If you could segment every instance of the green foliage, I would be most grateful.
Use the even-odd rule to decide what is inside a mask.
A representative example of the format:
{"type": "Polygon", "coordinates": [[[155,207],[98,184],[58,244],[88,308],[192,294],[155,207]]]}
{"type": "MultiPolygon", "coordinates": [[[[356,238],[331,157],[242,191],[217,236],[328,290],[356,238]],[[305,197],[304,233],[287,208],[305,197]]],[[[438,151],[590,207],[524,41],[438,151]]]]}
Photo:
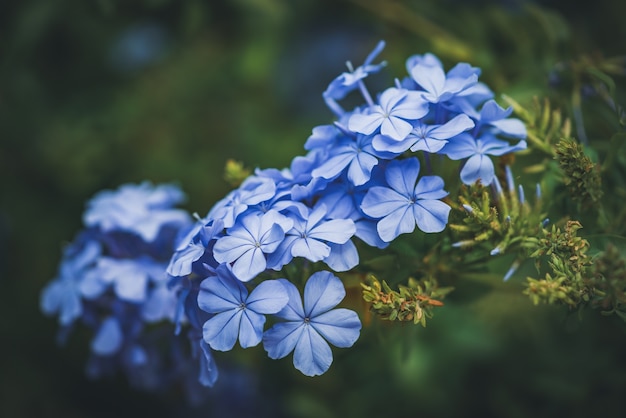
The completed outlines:
{"type": "Polygon", "coordinates": [[[546,273],[544,279],[527,278],[527,287],[523,292],[531,298],[533,304],[546,303],[563,303],[574,309],[580,304],[589,302],[591,296],[595,292],[586,279],[591,260],[586,253],[589,248],[589,242],[581,237],[577,236],[577,232],[582,226],[578,221],[568,221],[563,231],[554,224],[550,230],[542,229],[541,237],[536,239],[536,249],[530,254],[530,258],[534,258],[538,271],[540,271],[542,261],[547,263],[551,273],[546,273]]]}
{"type": "Polygon", "coordinates": [[[503,95],[504,100],[513,108],[515,114],[525,123],[527,130],[527,138],[531,146],[551,156],[555,156],[554,146],[562,137],[570,137],[571,133],[571,126],[569,118],[563,116],[561,110],[557,108],[553,108],[549,99],[545,97],[541,102],[537,97],[533,97],[532,106],[529,110],[509,96],[503,95]]]}
{"type": "Polygon", "coordinates": [[[593,163],[589,157],[584,154],[582,146],[570,138],[562,138],[555,146],[556,158],[564,177],[563,181],[568,190],[570,197],[584,209],[593,208],[597,209],[600,204],[603,193],[599,166],[593,163]]]}
{"type": "Polygon", "coordinates": [[[371,310],[383,319],[393,321],[411,321],[415,324],[420,324],[425,328],[427,319],[433,318],[433,308],[444,306],[440,300],[454,289],[450,287],[439,287],[437,281],[433,278],[423,279],[419,281],[409,277],[407,286],[400,285],[398,291],[392,290],[385,281],[380,282],[375,276],[371,275],[367,279],[368,284],[362,283],[364,300],[371,304],[371,310]]]}

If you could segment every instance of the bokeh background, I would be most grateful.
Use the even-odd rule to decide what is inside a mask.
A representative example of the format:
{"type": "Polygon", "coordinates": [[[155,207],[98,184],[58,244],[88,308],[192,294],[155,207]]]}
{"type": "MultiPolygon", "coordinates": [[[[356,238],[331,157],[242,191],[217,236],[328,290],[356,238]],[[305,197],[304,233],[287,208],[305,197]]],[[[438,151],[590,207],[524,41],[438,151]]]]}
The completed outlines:
{"type": "Polygon", "coordinates": [[[260,347],[240,355],[216,357],[225,374],[203,402],[190,406],[179,391],[155,394],[134,390],[121,376],[94,382],[84,376],[89,336],[77,331],[63,348],[56,344],[57,321],[39,313],[39,291],[55,274],[62,247],[79,230],[85,201],[102,189],[145,180],[177,183],[189,194],[185,207],[202,215],[231,188],[223,179],[224,162],[231,157],[251,167],[286,167],[294,156],[303,154],[303,144],[314,126],[330,122],[332,115],[324,105],[320,94],[350,59],[358,65],[380,38],[388,42],[382,57],[389,62],[388,74],[377,79],[385,87],[394,76],[404,76],[404,58],[416,53],[434,52],[449,66],[463,60],[484,69],[481,77],[497,94],[504,93],[524,103],[534,96],[559,96],[554,74],[560,64],[585,54],[609,56],[626,53],[626,2],[604,0],[589,2],[504,0],[500,1],[277,0],[187,1],[161,0],[31,0],[0,3],[0,417],[214,417],[247,416],[290,417],[448,416],[547,417],[626,416],[626,325],[617,318],[604,318],[593,312],[580,318],[558,309],[533,307],[520,292],[520,284],[497,285],[494,292],[482,292],[483,284],[468,282],[457,290],[473,296],[451,304],[424,328],[372,323],[352,350],[335,350],[335,363],[326,375],[310,380],[293,369],[289,359],[269,361],[260,347]]]}

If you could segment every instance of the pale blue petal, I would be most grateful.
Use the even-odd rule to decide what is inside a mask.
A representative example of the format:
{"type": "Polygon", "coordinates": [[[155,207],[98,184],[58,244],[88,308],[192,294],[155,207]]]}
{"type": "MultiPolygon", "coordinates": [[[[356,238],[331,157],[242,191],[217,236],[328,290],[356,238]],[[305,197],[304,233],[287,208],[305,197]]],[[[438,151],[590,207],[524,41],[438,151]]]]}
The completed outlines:
{"type": "Polygon", "coordinates": [[[352,160],[348,169],[348,179],[356,186],[362,185],[369,181],[373,167],[378,164],[378,159],[374,156],[365,152],[359,152],[353,160],[352,160]]]}
{"type": "Polygon", "coordinates": [[[291,253],[291,249],[294,243],[298,238],[293,235],[287,235],[283,241],[278,247],[275,251],[268,255],[267,260],[267,268],[276,270],[280,270],[285,265],[289,263],[293,258],[291,253]]]}
{"type": "Polygon", "coordinates": [[[379,235],[376,226],[377,222],[367,219],[361,219],[355,223],[357,230],[355,236],[363,241],[370,246],[375,247],[382,249],[386,248],[390,244],[382,240],[379,235]]]}
{"type": "Polygon", "coordinates": [[[142,317],[148,322],[155,322],[167,319],[173,319],[174,317],[177,303],[177,299],[175,293],[167,288],[165,285],[161,285],[152,289],[147,299],[142,307],[142,317]]]}
{"type": "MultiPolygon", "coordinates": [[[[410,147],[411,152],[424,151],[431,153],[436,153],[445,147],[447,140],[441,140],[430,138],[425,138],[423,139],[421,138],[410,147]]],[[[414,141],[415,139],[413,136],[412,140],[414,141]]]]}
{"type": "Polygon", "coordinates": [[[266,319],[264,315],[253,312],[249,309],[245,308],[241,317],[239,329],[239,342],[242,348],[247,348],[255,346],[261,342],[263,333],[263,329],[266,319]]]}
{"type": "Polygon", "coordinates": [[[82,281],[78,285],[81,294],[87,299],[94,299],[98,297],[104,293],[108,287],[108,283],[103,282],[99,273],[98,269],[92,269],[85,273],[82,281]]]}
{"type": "Polygon", "coordinates": [[[498,105],[495,100],[487,100],[482,107],[480,113],[480,120],[482,124],[487,124],[504,119],[511,115],[513,111],[512,107],[505,109],[498,105]]]}
{"type": "Polygon", "coordinates": [[[328,271],[319,271],[310,276],[305,286],[304,293],[304,310],[306,317],[312,318],[335,307],[345,296],[345,289],[341,280],[328,271]]]}
{"type": "Polygon", "coordinates": [[[394,160],[388,164],[385,174],[385,178],[388,184],[392,189],[405,196],[411,196],[414,190],[420,170],[420,164],[418,159],[414,157],[403,160],[394,160]]]}
{"type": "Polygon", "coordinates": [[[192,264],[202,257],[206,249],[203,245],[191,244],[185,248],[175,253],[174,254],[167,268],[167,273],[171,275],[171,276],[180,277],[190,274],[192,270],[192,264]]]}
{"type": "Polygon", "coordinates": [[[313,239],[326,241],[339,244],[342,244],[349,240],[354,234],[357,231],[353,221],[349,219],[337,219],[324,222],[319,224],[309,231],[308,236],[313,239]]]}
{"type": "Polygon", "coordinates": [[[212,387],[217,380],[218,376],[218,371],[217,366],[214,359],[209,346],[202,340],[200,340],[200,345],[202,353],[200,357],[200,365],[199,382],[204,386],[208,387],[212,387]]]}
{"type": "Polygon", "coordinates": [[[260,238],[261,250],[266,253],[270,253],[276,250],[281,243],[284,239],[285,233],[282,226],[278,223],[274,223],[269,230],[266,231],[260,238]]]}
{"type": "Polygon", "coordinates": [[[295,285],[286,279],[278,279],[287,292],[289,299],[288,304],[275,315],[278,317],[290,321],[303,321],[305,316],[301,297],[299,292],[295,285]]]}
{"type": "Polygon", "coordinates": [[[478,154],[469,158],[466,162],[461,171],[461,179],[465,184],[470,185],[480,179],[483,185],[489,185],[493,180],[495,173],[493,164],[490,158],[485,155],[478,154]]]}
{"type": "Polygon", "coordinates": [[[254,242],[251,237],[246,239],[234,236],[226,235],[226,236],[219,238],[216,242],[213,249],[213,256],[218,263],[227,263],[232,262],[240,257],[245,253],[252,250],[254,247],[254,242]]]}
{"type": "MultiPolygon", "coordinates": [[[[248,294],[247,290],[239,280],[228,277],[223,273],[217,276],[208,277],[201,282],[197,299],[199,307],[206,312],[211,313],[220,313],[238,307],[246,298],[248,294]]],[[[222,264],[218,269],[222,270],[227,267],[222,264]]]]}
{"type": "Polygon", "coordinates": [[[326,244],[313,238],[302,238],[295,241],[291,249],[292,256],[297,257],[302,257],[314,262],[321,261],[330,254],[330,247],[326,244]]]}
{"type": "Polygon", "coordinates": [[[517,138],[524,138],[528,135],[524,123],[520,120],[511,118],[493,122],[492,121],[491,125],[497,128],[503,134],[510,137],[517,138]]]}
{"type": "Polygon", "coordinates": [[[68,325],[83,313],[81,300],[74,283],[68,280],[57,280],[49,284],[43,291],[41,296],[40,305],[43,312],[48,315],[58,312],[59,316],[58,320],[61,325],[68,325]]]}
{"type": "Polygon", "coordinates": [[[475,155],[478,151],[478,146],[475,139],[471,135],[464,133],[452,138],[439,153],[447,155],[450,159],[455,160],[463,159],[475,155]]]}
{"type": "Polygon", "coordinates": [[[311,321],[311,325],[329,342],[335,346],[341,348],[351,347],[358,339],[360,334],[361,323],[357,314],[353,311],[342,308],[331,310],[316,317],[311,321]]]}
{"type": "Polygon", "coordinates": [[[127,274],[127,272],[122,273],[116,277],[114,288],[116,293],[120,299],[126,300],[132,302],[144,302],[147,296],[148,277],[146,273],[135,269],[132,276],[127,274]]]}
{"type": "Polygon", "coordinates": [[[415,218],[411,206],[407,202],[405,205],[390,213],[378,222],[377,226],[377,230],[382,240],[386,242],[390,242],[392,241],[401,234],[414,232],[415,226],[415,218]]]}
{"type": "Polygon", "coordinates": [[[333,270],[339,272],[347,271],[357,266],[359,262],[359,256],[356,247],[352,241],[348,241],[343,244],[328,244],[331,250],[329,256],[324,259],[324,262],[333,270]]]}
{"type": "Polygon", "coordinates": [[[457,135],[474,127],[475,125],[473,121],[465,114],[459,114],[452,119],[446,123],[431,130],[428,135],[430,138],[440,140],[446,140],[451,138],[457,135]]]}
{"type": "Polygon", "coordinates": [[[246,309],[261,314],[273,314],[278,312],[286,306],[289,301],[289,296],[285,287],[279,280],[266,280],[259,284],[252,292],[246,301],[246,309]]]}
{"type": "Polygon", "coordinates": [[[212,349],[220,351],[229,351],[234,347],[239,333],[239,327],[242,314],[242,310],[238,308],[233,309],[217,314],[205,322],[203,326],[203,339],[212,349]]]}
{"type": "Polygon", "coordinates": [[[438,176],[423,176],[419,181],[415,188],[415,196],[419,199],[439,199],[443,198],[449,194],[443,189],[444,185],[444,182],[442,178],[438,176]]]}
{"type": "Polygon", "coordinates": [[[402,119],[392,115],[384,119],[381,125],[381,132],[382,134],[399,141],[406,138],[413,128],[412,124],[403,119],[402,119]]]}
{"type": "Polygon", "coordinates": [[[261,249],[253,247],[253,249],[249,250],[236,260],[232,266],[232,273],[240,280],[246,282],[252,279],[265,270],[267,265],[265,256],[261,249]]]}
{"type": "Polygon", "coordinates": [[[106,356],[114,354],[120,349],[123,341],[123,334],[119,322],[114,317],[109,317],[102,322],[98,331],[91,343],[91,349],[96,355],[106,356]]]}
{"type": "Polygon", "coordinates": [[[295,348],[293,362],[295,368],[307,376],[316,376],[325,373],[329,368],[332,363],[332,352],[327,342],[310,326],[305,326],[295,348]]]}
{"type": "Polygon", "coordinates": [[[414,66],[411,70],[411,76],[416,83],[429,93],[424,95],[427,100],[433,102],[437,102],[444,88],[446,77],[442,68],[438,66],[433,66],[425,65],[420,63],[414,66]]]}
{"type": "Polygon", "coordinates": [[[430,233],[434,233],[443,231],[448,222],[448,218],[451,207],[439,200],[419,200],[414,206],[414,215],[418,228],[424,232],[430,233]]]}
{"type": "Polygon", "coordinates": [[[381,152],[389,152],[395,154],[400,154],[409,149],[414,142],[416,138],[410,136],[403,140],[399,141],[383,135],[375,135],[372,141],[372,145],[375,150],[381,152]]]}
{"type": "Polygon", "coordinates": [[[385,187],[371,187],[365,196],[361,204],[362,211],[367,215],[374,218],[381,218],[399,209],[406,207],[408,204],[408,196],[404,196],[393,190],[385,187]]]}
{"type": "Polygon", "coordinates": [[[293,351],[300,338],[305,326],[303,322],[282,322],[276,324],[264,333],[262,339],[264,348],[267,352],[269,357],[273,359],[279,359],[284,357],[293,351]]]}
{"type": "Polygon", "coordinates": [[[320,166],[312,171],[312,177],[322,177],[326,179],[333,179],[339,175],[355,158],[355,154],[351,153],[343,152],[345,153],[336,154],[331,157],[327,160],[320,166]]]}
{"type": "MultiPolygon", "coordinates": [[[[354,113],[350,118],[348,123],[348,127],[351,131],[369,135],[375,132],[379,128],[382,123],[384,119],[381,113],[374,113],[366,115],[362,114],[354,113]]],[[[374,108],[379,108],[379,106],[375,106],[374,108]]]]}

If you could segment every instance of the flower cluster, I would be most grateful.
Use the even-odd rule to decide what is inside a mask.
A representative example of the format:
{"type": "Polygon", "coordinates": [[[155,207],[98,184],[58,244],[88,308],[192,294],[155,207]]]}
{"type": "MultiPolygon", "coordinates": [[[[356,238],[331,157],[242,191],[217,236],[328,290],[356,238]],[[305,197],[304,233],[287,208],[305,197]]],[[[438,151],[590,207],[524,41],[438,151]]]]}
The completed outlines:
{"type": "MultiPolygon", "coordinates": [[[[352,68],[332,81],[322,96],[337,119],[333,124],[315,127],[304,146],[307,154],[294,158],[288,169],[258,169],[189,228],[186,216],[175,210],[154,211],[155,203],[175,202],[173,189],[156,189],[153,195],[138,196],[124,190],[97,196],[85,217],[86,226],[98,229],[96,238],[90,237],[62,263],[67,272],[44,292],[43,305],[45,312],[60,312],[65,324],[81,316],[80,300],[98,301],[112,293],[114,301],[130,302],[152,315],[140,316],[139,322],[166,317],[174,322],[177,335],[184,332],[192,342],[200,367],[199,382],[212,387],[218,376],[212,350],[229,351],[238,343],[244,349],[262,344],[271,359],[280,359],[293,352],[293,366],[307,376],[315,376],[328,371],[333,359],[329,343],[338,348],[351,347],[360,336],[361,323],[355,311],[336,307],[347,294],[341,279],[334,274],[350,270],[359,265],[359,245],[384,249],[400,235],[414,232],[416,227],[425,234],[444,231],[452,208],[442,200],[447,196],[443,178],[432,172],[431,159],[435,154],[463,162],[459,177],[464,184],[492,184],[496,172],[490,158],[526,148],[524,125],[494,101],[492,92],[477,80],[481,70],[461,62],[446,73],[441,62],[431,54],[411,56],[407,62],[408,76],[373,97],[364,83],[367,77],[380,71],[386,63],[372,64],[385,45],[381,41],[360,67],[352,68]],[[167,268],[151,264],[147,243],[156,242],[165,225],[175,225],[181,231],[167,268]],[[354,91],[361,94],[365,103],[351,111],[345,111],[339,102],[354,91]],[[166,289],[162,274],[166,271],[170,280],[166,289]],[[153,304],[152,297],[158,293],[163,300],[153,304]],[[64,301],[65,294],[73,294],[73,301],[64,301]],[[159,316],[147,307],[160,307],[159,316]]],[[[126,313],[118,313],[109,301],[109,316],[101,317],[93,349],[101,355],[119,351],[128,328],[136,326],[126,313]]]]}
{"type": "MultiPolygon", "coordinates": [[[[122,367],[133,381],[141,386],[153,387],[160,384],[154,370],[162,360],[153,341],[157,336],[151,324],[173,323],[176,305],[176,296],[168,287],[168,277],[165,272],[178,232],[192,223],[190,216],[183,210],[173,207],[184,199],[183,193],[174,185],[154,186],[146,182],[138,185],[125,185],[114,191],[102,191],[89,202],[83,218],[85,229],[81,231],[73,242],[66,246],[57,277],[45,287],[41,295],[41,307],[44,313],[57,316],[61,327],[60,336],[65,338],[78,319],[95,332],[91,343],[92,356],[88,369],[93,376],[109,372],[112,366],[122,367]]],[[[165,333],[165,339],[171,338],[165,333]]]]}

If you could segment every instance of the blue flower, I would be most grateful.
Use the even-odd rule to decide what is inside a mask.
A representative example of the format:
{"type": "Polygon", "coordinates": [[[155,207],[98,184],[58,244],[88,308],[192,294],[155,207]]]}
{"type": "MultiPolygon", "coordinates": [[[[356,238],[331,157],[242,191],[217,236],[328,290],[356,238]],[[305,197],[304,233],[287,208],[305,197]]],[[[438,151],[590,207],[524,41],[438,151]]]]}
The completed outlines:
{"type": "Polygon", "coordinates": [[[387,63],[383,61],[381,64],[372,65],[373,60],[381,53],[385,46],[385,41],[380,41],[371,53],[366,58],[363,65],[354,69],[348,61],[348,66],[349,72],[344,72],[332,81],[323,94],[323,98],[331,98],[337,100],[341,100],[350,92],[358,88],[358,82],[364,79],[370,74],[380,71],[387,63]]]}
{"type": "Polygon", "coordinates": [[[148,243],[154,241],[163,227],[167,225],[178,227],[189,224],[189,216],[186,211],[171,207],[184,199],[184,194],[176,186],[164,184],[165,185],[152,186],[148,181],[138,185],[128,184],[121,186],[117,191],[106,190],[99,193],[89,201],[83,217],[84,224],[88,227],[98,227],[102,232],[119,231],[129,232],[137,235],[148,243]]]}
{"type": "Polygon", "coordinates": [[[398,141],[402,140],[413,130],[413,125],[408,121],[420,119],[428,113],[428,103],[422,99],[419,93],[403,89],[394,88],[392,87],[384,91],[379,98],[379,105],[371,106],[365,114],[355,113],[349,119],[348,126],[350,130],[367,135],[371,135],[380,129],[380,133],[398,141]]]}
{"type": "Polygon", "coordinates": [[[329,243],[344,244],[355,234],[356,228],[353,221],[349,219],[340,219],[330,220],[326,219],[326,207],[322,205],[317,205],[302,219],[294,217],[293,227],[287,232],[283,241],[274,253],[270,255],[268,263],[272,269],[280,269],[294,257],[303,257],[314,262],[323,260],[331,254],[329,243]]]}
{"type": "Polygon", "coordinates": [[[256,215],[246,216],[240,219],[239,223],[227,230],[227,234],[219,239],[215,244],[213,252],[215,260],[220,263],[233,263],[232,268],[234,274],[239,280],[248,281],[266,269],[267,265],[265,254],[274,252],[285,238],[285,232],[281,226],[284,217],[275,211],[270,211],[261,216],[256,215]]]}
{"type": "Polygon", "coordinates": [[[448,194],[443,188],[444,184],[442,179],[437,176],[424,176],[417,181],[420,168],[419,160],[414,157],[409,159],[390,162],[385,173],[385,177],[389,187],[381,186],[374,186],[366,194],[361,205],[363,212],[367,215],[380,219],[377,224],[378,233],[383,241],[390,242],[400,234],[413,232],[416,223],[420,230],[428,233],[439,232],[445,228],[451,208],[439,200],[448,194]]]}
{"type": "Polygon", "coordinates": [[[122,330],[118,320],[114,317],[107,317],[101,324],[95,336],[91,342],[91,347],[93,352],[98,355],[107,356],[114,354],[121,348],[124,338],[122,330]]]}
{"type": "Polygon", "coordinates": [[[455,137],[454,141],[450,141],[440,152],[446,155],[453,160],[468,158],[461,171],[461,180],[466,184],[472,184],[478,180],[484,185],[490,185],[494,179],[495,173],[494,165],[488,155],[499,156],[526,148],[526,143],[523,139],[515,145],[511,145],[507,142],[499,139],[488,133],[476,139],[470,135],[465,133],[455,137]]]}
{"type": "Polygon", "coordinates": [[[272,179],[266,177],[250,176],[241,184],[239,188],[233,191],[215,205],[210,211],[206,218],[209,220],[221,220],[225,228],[229,228],[235,225],[237,217],[248,209],[248,207],[269,200],[275,196],[276,192],[276,185],[272,179]]]}
{"type": "Polygon", "coordinates": [[[496,129],[496,133],[499,133],[508,137],[517,138],[521,139],[526,138],[527,134],[525,126],[521,120],[514,118],[509,118],[513,111],[512,107],[505,109],[501,107],[493,100],[489,100],[483,104],[479,116],[478,125],[488,125],[492,126],[496,129]]]}
{"type": "Polygon", "coordinates": [[[270,358],[275,359],[283,358],[294,351],[293,363],[296,369],[308,376],[314,376],[326,373],[332,362],[332,352],[328,342],[339,348],[351,347],[360,336],[361,323],[356,313],[345,308],[333,309],[345,296],[345,289],[340,279],[325,270],[313,274],[306,283],[304,291],[304,308],[297,287],[285,279],[280,279],[289,296],[289,302],[276,316],[287,321],[278,323],[263,334],[263,345],[270,358]]]}
{"type": "Polygon", "coordinates": [[[347,178],[355,185],[362,185],[369,181],[373,167],[378,164],[378,154],[372,147],[372,136],[358,135],[354,138],[345,136],[340,139],[337,144],[330,148],[328,158],[318,167],[312,171],[312,177],[322,177],[326,179],[333,179],[339,176],[343,171],[347,169],[347,178]]]}
{"type": "Polygon", "coordinates": [[[479,70],[466,64],[461,63],[454,67],[446,74],[441,66],[434,63],[419,62],[410,69],[411,78],[426,91],[422,93],[422,97],[428,102],[433,103],[440,103],[450,100],[459,94],[473,86],[477,83],[479,70]]]}
{"type": "Polygon", "coordinates": [[[347,94],[360,87],[364,92],[364,85],[362,80],[370,74],[376,73],[386,65],[386,61],[375,65],[371,64],[376,57],[385,48],[385,41],[380,41],[374,49],[366,58],[363,65],[354,69],[349,61],[347,64],[349,72],[345,72],[334,79],[323,93],[323,97],[327,105],[336,115],[341,116],[344,112],[342,108],[336,101],[345,98],[347,94]]]}
{"type": "Polygon", "coordinates": [[[221,219],[210,221],[200,218],[197,222],[179,242],[179,244],[170,260],[167,270],[168,274],[175,277],[182,277],[191,273],[195,268],[200,273],[206,273],[206,265],[210,265],[210,267],[215,267],[218,265],[212,257],[212,245],[217,236],[221,233],[224,227],[221,219]]]}
{"type": "Polygon", "coordinates": [[[424,151],[431,153],[435,153],[443,148],[449,139],[465,131],[474,127],[474,122],[467,116],[463,114],[459,114],[447,122],[441,125],[428,125],[418,122],[408,136],[403,141],[396,141],[384,135],[378,135],[374,137],[372,143],[374,150],[379,151],[385,151],[400,154],[409,149],[413,152],[424,151]]]}
{"type": "Polygon", "coordinates": [[[99,243],[95,241],[86,241],[83,246],[82,240],[88,238],[89,234],[82,233],[74,243],[65,248],[63,260],[60,266],[57,278],[46,286],[42,291],[40,303],[42,311],[48,315],[59,314],[59,323],[63,326],[68,326],[83,313],[80,286],[86,274],[93,266],[101,254],[102,249],[99,243]]]}
{"type": "Polygon", "coordinates": [[[231,350],[238,338],[242,349],[258,345],[261,341],[265,322],[265,314],[274,314],[281,310],[287,303],[289,299],[284,286],[277,280],[267,280],[262,282],[249,294],[245,286],[236,278],[232,274],[227,265],[221,265],[217,270],[217,276],[209,277],[202,281],[198,298],[198,305],[204,311],[215,315],[205,322],[203,328],[203,339],[214,350],[226,351],[231,350]]]}

